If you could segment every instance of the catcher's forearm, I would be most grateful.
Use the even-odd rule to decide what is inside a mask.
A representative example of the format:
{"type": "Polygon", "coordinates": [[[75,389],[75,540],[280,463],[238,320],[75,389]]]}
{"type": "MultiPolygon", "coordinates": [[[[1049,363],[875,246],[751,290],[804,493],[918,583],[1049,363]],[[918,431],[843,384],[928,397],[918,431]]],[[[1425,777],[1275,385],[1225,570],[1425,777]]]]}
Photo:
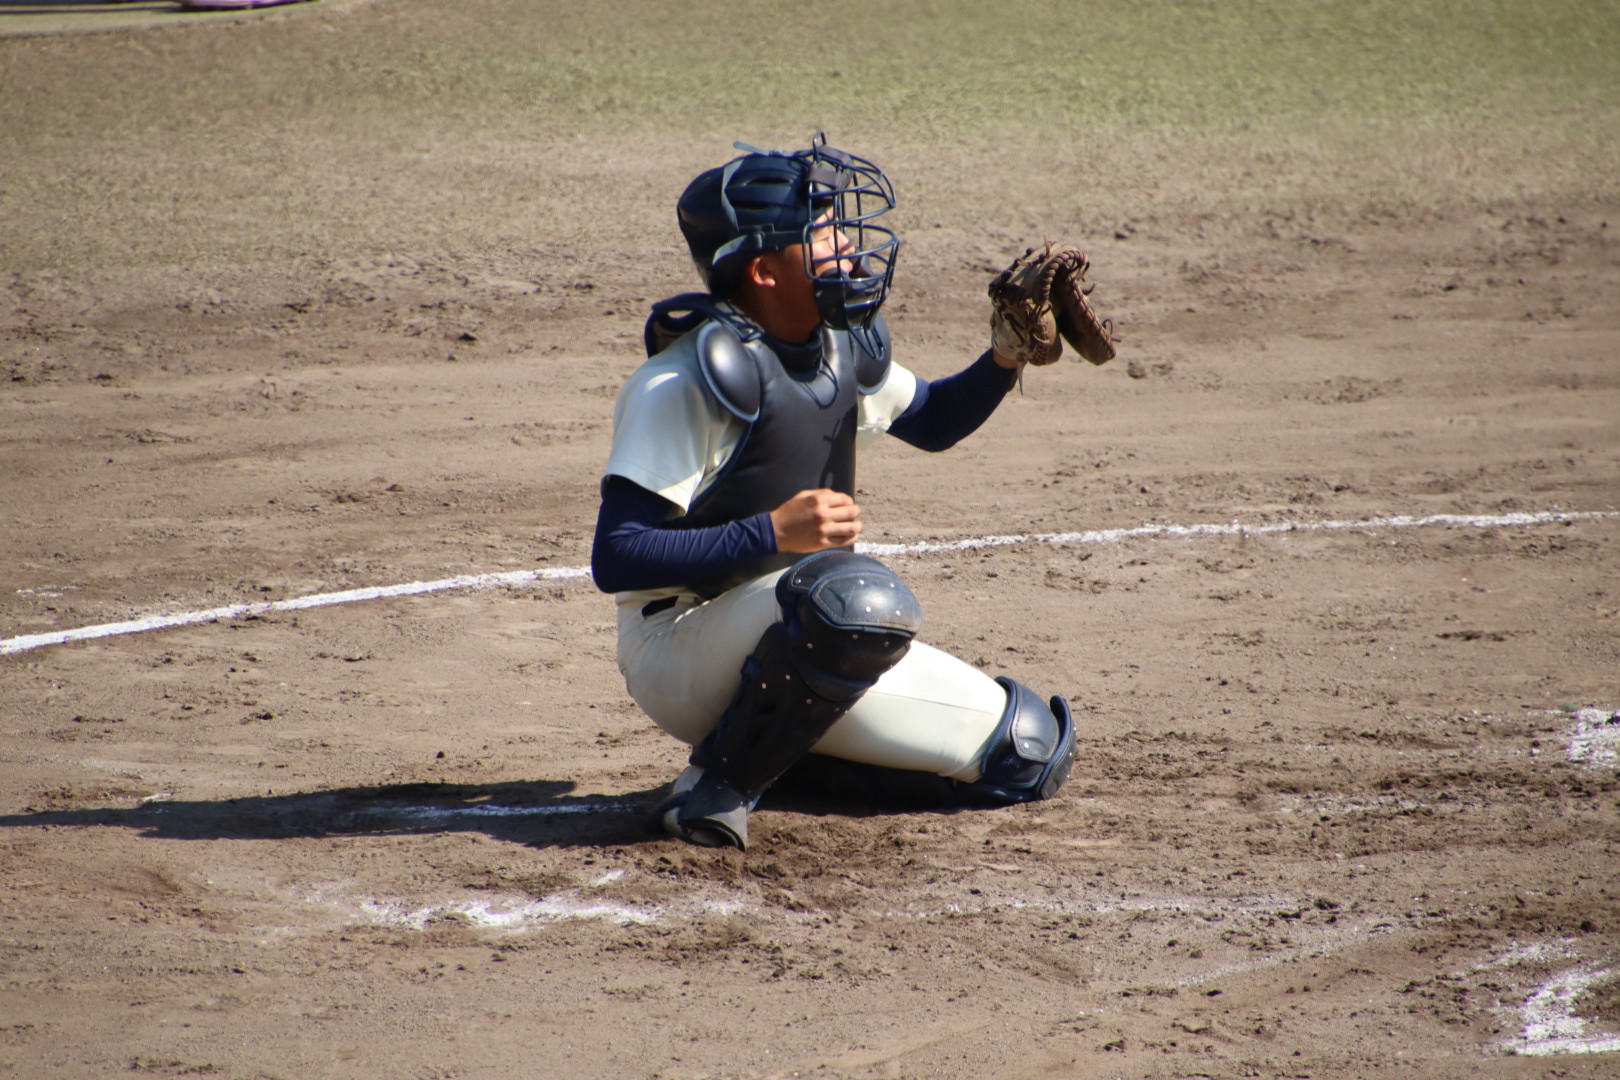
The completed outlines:
{"type": "Polygon", "coordinates": [[[672,504],[623,477],[610,476],[605,486],[591,556],[592,577],[601,591],[612,592],[675,587],[725,574],[777,551],[769,513],[705,528],[667,528],[664,524],[672,504]]]}
{"type": "Polygon", "coordinates": [[[1011,372],[997,362],[991,352],[986,352],[967,368],[953,375],[934,381],[918,381],[916,393],[905,411],[890,425],[889,432],[909,444],[930,452],[938,452],[949,448],[978,429],[995,410],[1015,382],[1011,372]]]}

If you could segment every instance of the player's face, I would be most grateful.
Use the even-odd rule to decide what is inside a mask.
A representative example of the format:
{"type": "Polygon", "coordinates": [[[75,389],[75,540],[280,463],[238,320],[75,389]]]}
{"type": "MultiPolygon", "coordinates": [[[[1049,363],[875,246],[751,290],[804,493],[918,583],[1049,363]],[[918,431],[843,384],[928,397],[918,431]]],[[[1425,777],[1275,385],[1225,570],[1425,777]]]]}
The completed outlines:
{"type": "Polygon", "coordinates": [[[807,243],[795,244],[761,256],[756,260],[765,270],[772,283],[768,308],[749,310],[772,333],[791,342],[809,340],[821,323],[821,313],[816,299],[814,276],[822,274],[849,274],[854,268],[853,260],[845,257],[852,249],[851,241],[842,231],[824,222],[830,215],[830,211],[812,229],[807,243]]]}
{"type": "Polygon", "coordinates": [[[824,224],[813,227],[808,244],[795,245],[783,251],[785,269],[791,279],[785,283],[788,299],[802,322],[812,332],[822,319],[815,297],[814,277],[825,275],[847,275],[853,271],[853,261],[842,257],[852,250],[852,243],[842,230],[824,224]]]}
{"type": "MultiPolygon", "coordinates": [[[[819,223],[812,230],[808,258],[811,276],[820,276],[826,274],[848,275],[854,268],[853,262],[843,257],[853,249],[853,244],[845,233],[840,229],[828,224],[819,223]]],[[[830,215],[830,211],[820,219],[824,222],[830,215]]]]}
{"type": "Polygon", "coordinates": [[[839,257],[850,251],[852,246],[847,236],[840,230],[828,225],[817,225],[812,229],[808,244],[795,244],[763,257],[771,263],[777,282],[775,293],[780,312],[785,317],[784,328],[791,328],[792,337],[802,341],[814,333],[822,320],[816,300],[813,276],[830,273],[849,273],[853,267],[852,261],[839,257]]]}

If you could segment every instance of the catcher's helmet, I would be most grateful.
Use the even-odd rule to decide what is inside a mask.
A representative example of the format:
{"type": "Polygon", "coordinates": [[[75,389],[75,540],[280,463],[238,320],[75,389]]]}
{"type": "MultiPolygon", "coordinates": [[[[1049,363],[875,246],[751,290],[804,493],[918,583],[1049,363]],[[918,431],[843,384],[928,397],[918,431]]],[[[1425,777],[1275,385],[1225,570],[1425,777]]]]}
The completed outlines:
{"type": "Polygon", "coordinates": [[[748,153],[696,177],[678,200],[678,220],[697,269],[712,295],[724,299],[736,292],[743,267],[756,256],[800,243],[806,244],[807,273],[816,279],[817,299],[825,321],[836,329],[868,330],[891,285],[898,240],[893,231],[873,221],[894,207],[893,187],[883,171],[869,161],[826,146],[824,134],[818,133],[808,151],[764,151],[739,143],[734,145],[748,153]],[[827,226],[841,231],[851,245],[839,264],[820,267],[807,265],[811,230],[827,226]]]}

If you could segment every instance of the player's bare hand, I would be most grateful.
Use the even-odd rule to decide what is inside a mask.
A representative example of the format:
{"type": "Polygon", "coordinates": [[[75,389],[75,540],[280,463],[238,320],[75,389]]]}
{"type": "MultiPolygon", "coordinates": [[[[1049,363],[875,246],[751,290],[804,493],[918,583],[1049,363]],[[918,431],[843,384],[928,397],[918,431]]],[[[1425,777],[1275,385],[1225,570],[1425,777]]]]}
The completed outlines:
{"type": "Polygon", "coordinates": [[[829,489],[816,489],[799,492],[770,513],[779,551],[800,554],[807,554],[853,543],[861,531],[860,508],[849,495],[829,489]]]}

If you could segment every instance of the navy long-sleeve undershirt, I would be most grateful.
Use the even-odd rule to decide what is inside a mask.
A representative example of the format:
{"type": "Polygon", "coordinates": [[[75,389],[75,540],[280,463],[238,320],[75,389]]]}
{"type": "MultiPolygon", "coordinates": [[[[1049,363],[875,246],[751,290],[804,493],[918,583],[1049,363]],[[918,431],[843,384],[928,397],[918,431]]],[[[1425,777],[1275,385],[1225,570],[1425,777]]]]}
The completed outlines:
{"type": "Polygon", "coordinates": [[[969,367],[953,375],[933,381],[919,380],[912,400],[904,411],[890,426],[889,433],[918,448],[932,453],[948,449],[978,429],[996,409],[1016,381],[1016,374],[994,362],[992,352],[986,351],[969,367]]]}
{"type": "MultiPolygon", "coordinates": [[[[768,511],[717,526],[690,528],[668,525],[668,517],[678,509],[666,499],[625,478],[612,475],[605,480],[592,554],[592,573],[597,587],[606,593],[672,587],[713,577],[776,552],[775,534],[768,511]]],[[[947,449],[979,428],[1000,403],[1016,379],[1010,371],[997,364],[988,351],[966,369],[937,381],[918,380],[912,401],[889,428],[889,433],[916,447],[933,453],[947,449]]]]}

